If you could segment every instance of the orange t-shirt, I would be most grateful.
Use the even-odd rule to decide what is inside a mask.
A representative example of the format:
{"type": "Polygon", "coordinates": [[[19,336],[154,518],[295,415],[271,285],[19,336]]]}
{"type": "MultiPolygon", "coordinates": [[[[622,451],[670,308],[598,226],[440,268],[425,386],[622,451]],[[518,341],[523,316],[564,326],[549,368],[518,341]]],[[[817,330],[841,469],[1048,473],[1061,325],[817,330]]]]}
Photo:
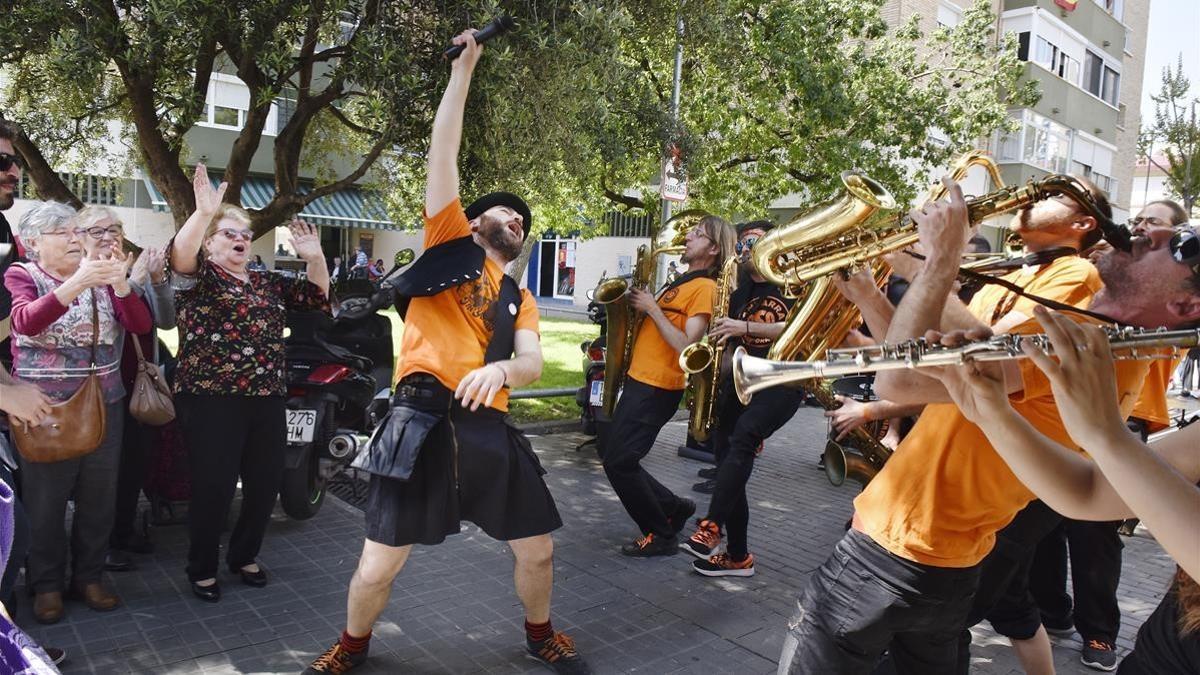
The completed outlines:
{"type": "MultiPolygon", "coordinates": [[[[498,298],[503,269],[489,258],[485,258],[484,269],[480,278],[427,297],[413,297],[408,309],[396,373],[396,381],[410,374],[424,372],[433,375],[446,387],[453,391],[467,373],[483,365],[485,352],[493,332],[492,318],[487,311],[498,298]]],[[[460,201],[456,199],[434,216],[425,215],[424,246],[428,248],[470,234],[469,224],[460,201]]],[[[521,289],[522,299],[514,330],[539,330],[538,310],[534,298],[527,289],[521,289]]],[[[507,411],[508,389],[501,389],[492,406],[499,411],[507,411]]]]}
{"type": "Polygon", "coordinates": [[[1144,386],[1133,410],[1130,416],[1147,421],[1146,429],[1150,433],[1154,433],[1168,427],[1170,423],[1166,394],[1172,374],[1179,363],[1180,359],[1162,359],[1151,362],[1144,386]]]}
{"type": "MultiPolygon", "coordinates": [[[[1005,526],[1035,495],[1020,482],[978,427],[967,420],[954,404],[933,404],[926,406],[917,423],[882,470],[855,501],[857,525],[875,541],[898,556],[923,564],[941,567],[967,567],[977,564],[993,547],[996,532],[1005,526]]],[[[1101,283],[1094,266],[1079,257],[1071,256],[1057,259],[1034,270],[1018,270],[1004,277],[1033,294],[1075,306],[1086,306],[1101,283]]],[[[1015,410],[1041,432],[1067,447],[1076,448],[1063,428],[1047,378],[1032,362],[1023,359],[1020,364],[1024,388],[1009,397],[1015,410]]],[[[975,294],[969,310],[984,322],[992,323],[1014,310],[1032,316],[1035,303],[998,286],[988,285],[975,294]]],[[[1131,411],[1147,367],[1145,362],[1120,361],[1116,364],[1123,415],[1131,411]]],[[[1012,333],[1041,333],[1042,327],[1032,318],[1013,329],[1012,333]]],[[[1078,321],[1091,321],[1079,315],[1067,315],[1078,321]]]]}
{"type": "MultiPolygon", "coordinates": [[[[633,348],[628,376],[642,383],[669,390],[681,390],[685,388],[685,375],[678,363],[679,354],[662,336],[653,320],[643,316],[633,348]]],[[[687,320],[695,315],[712,315],[716,283],[713,279],[706,277],[696,277],[678,286],[665,289],[658,298],[658,304],[672,325],[684,332],[687,320]]]]}
{"type": "MultiPolygon", "coordinates": [[[[996,533],[1036,496],[1019,480],[979,428],[964,417],[953,403],[927,405],[914,427],[878,475],[855,500],[855,517],[860,528],[879,544],[899,557],[937,567],[967,568],[980,562],[993,548],[996,533]]],[[[1028,359],[1019,361],[1024,389],[1009,396],[1013,409],[1043,434],[1066,447],[1079,450],[1064,429],[1047,377],[1028,359]]],[[[1148,367],[1147,361],[1116,361],[1115,366],[1121,412],[1124,417],[1133,409],[1148,367]]],[[[1012,332],[1025,334],[1041,332],[1040,324],[1030,320],[1012,332]]]]}
{"type": "MultiPolygon", "coordinates": [[[[1014,271],[1000,278],[1015,284],[1029,293],[1077,307],[1086,308],[1092,297],[1103,285],[1096,268],[1086,259],[1074,255],[1061,257],[1036,268],[1025,268],[1014,271]]],[[[991,325],[1010,312],[1016,311],[1033,318],[1033,308],[1039,303],[1018,295],[998,285],[986,283],[972,298],[969,308],[973,315],[991,325]]]]}

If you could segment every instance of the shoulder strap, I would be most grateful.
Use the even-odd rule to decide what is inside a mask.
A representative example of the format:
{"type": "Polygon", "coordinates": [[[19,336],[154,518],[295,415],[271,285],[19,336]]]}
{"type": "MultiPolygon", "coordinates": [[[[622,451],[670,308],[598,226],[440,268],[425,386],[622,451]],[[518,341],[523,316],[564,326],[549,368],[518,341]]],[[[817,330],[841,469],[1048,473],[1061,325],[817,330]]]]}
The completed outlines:
{"type": "Polygon", "coordinates": [[[494,330],[485,352],[484,363],[490,363],[511,358],[515,347],[515,322],[520,310],[522,295],[515,280],[507,274],[502,274],[498,297],[493,307],[493,322],[494,330]]]}
{"type": "Polygon", "coordinates": [[[91,289],[92,312],[92,333],[91,356],[91,367],[94,372],[97,362],[96,355],[96,351],[98,344],[99,323],[98,318],[98,301],[96,297],[95,288],[91,289]]]}

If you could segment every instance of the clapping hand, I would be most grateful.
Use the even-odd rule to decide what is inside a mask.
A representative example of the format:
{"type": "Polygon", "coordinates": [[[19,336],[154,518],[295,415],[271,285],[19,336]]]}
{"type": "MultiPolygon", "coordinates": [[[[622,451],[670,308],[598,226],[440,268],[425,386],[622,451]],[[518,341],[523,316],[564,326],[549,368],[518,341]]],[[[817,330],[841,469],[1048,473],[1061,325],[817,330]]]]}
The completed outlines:
{"type": "Polygon", "coordinates": [[[153,247],[146,247],[133,264],[130,273],[130,281],[143,286],[148,279],[155,284],[160,284],[165,280],[164,257],[163,250],[153,247]]]}
{"type": "Polygon", "coordinates": [[[304,220],[295,219],[288,225],[292,240],[292,245],[298,257],[307,261],[318,259],[323,255],[317,228],[308,224],[304,220]]]}

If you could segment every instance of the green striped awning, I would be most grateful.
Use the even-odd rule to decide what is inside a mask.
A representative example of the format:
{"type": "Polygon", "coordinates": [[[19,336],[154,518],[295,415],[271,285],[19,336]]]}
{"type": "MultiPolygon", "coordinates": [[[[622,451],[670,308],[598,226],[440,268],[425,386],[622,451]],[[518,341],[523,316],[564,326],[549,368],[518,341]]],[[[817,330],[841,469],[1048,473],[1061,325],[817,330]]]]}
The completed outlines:
{"type": "MultiPolygon", "coordinates": [[[[404,229],[388,219],[382,200],[378,194],[354,186],[314,200],[303,209],[299,217],[314,225],[335,227],[392,230],[404,229]]],[[[273,180],[266,177],[248,176],[242,187],[242,205],[249,210],[260,210],[273,199],[275,192],[273,180]]],[[[155,210],[163,212],[169,210],[166,200],[147,175],[143,179],[155,210]]],[[[214,172],[212,180],[215,187],[220,181],[220,172],[214,172]]],[[[311,185],[301,185],[300,191],[303,195],[311,190],[311,185]]]]}

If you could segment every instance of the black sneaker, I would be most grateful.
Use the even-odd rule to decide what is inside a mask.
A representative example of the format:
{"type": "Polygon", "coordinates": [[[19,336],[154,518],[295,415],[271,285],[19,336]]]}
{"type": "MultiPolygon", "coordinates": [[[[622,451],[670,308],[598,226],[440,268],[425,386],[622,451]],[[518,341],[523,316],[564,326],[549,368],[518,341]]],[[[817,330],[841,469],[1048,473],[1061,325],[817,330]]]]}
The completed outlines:
{"type": "Polygon", "coordinates": [[[714,478],[693,484],[692,489],[695,492],[703,494],[712,494],[715,490],[717,481],[714,478]]]}
{"type": "Polygon", "coordinates": [[[340,675],[365,662],[368,656],[369,646],[358,652],[349,652],[343,649],[339,640],[315,660],[303,671],[303,675],[318,675],[326,673],[336,675],[340,675]]]}
{"type": "Polygon", "coordinates": [[[1075,628],[1072,621],[1068,620],[1062,621],[1056,621],[1047,619],[1043,616],[1042,621],[1043,626],[1048,634],[1058,637],[1070,637],[1075,633],[1075,628]]]}
{"type": "Polygon", "coordinates": [[[559,673],[566,675],[589,675],[593,672],[576,650],[573,639],[561,632],[555,632],[551,637],[539,642],[530,641],[527,637],[526,644],[529,658],[538,662],[559,673]]]}
{"type": "Polygon", "coordinates": [[[718,467],[710,467],[698,470],[697,475],[699,478],[708,479],[714,479],[717,477],[718,467]]]}
{"type": "Polygon", "coordinates": [[[674,555],[678,550],[676,537],[661,538],[651,533],[621,547],[621,554],[632,557],[648,557],[674,555]]]}
{"type": "Polygon", "coordinates": [[[685,528],[689,519],[693,516],[696,510],[696,504],[691,500],[686,498],[680,497],[675,510],[670,516],[668,520],[673,529],[673,535],[677,537],[685,528]]]}
{"type": "Polygon", "coordinates": [[[719,526],[713,521],[705,519],[700,521],[699,525],[695,533],[687,540],[680,544],[680,549],[693,555],[702,560],[707,560],[721,543],[721,535],[719,526]]]}
{"type": "Polygon", "coordinates": [[[1082,650],[1081,661],[1087,667],[1102,671],[1114,671],[1117,666],[1117,658],[1114,645],[1105,641],[1092,639],[1087,641],[1082,650]]]}
{"type": "Polygon", "coordinates": [[[57,666],[64,662],[66,659],[66,653],[63,649],[55,647],[44,647],[43,650],[52,663],[57,666]]]}

